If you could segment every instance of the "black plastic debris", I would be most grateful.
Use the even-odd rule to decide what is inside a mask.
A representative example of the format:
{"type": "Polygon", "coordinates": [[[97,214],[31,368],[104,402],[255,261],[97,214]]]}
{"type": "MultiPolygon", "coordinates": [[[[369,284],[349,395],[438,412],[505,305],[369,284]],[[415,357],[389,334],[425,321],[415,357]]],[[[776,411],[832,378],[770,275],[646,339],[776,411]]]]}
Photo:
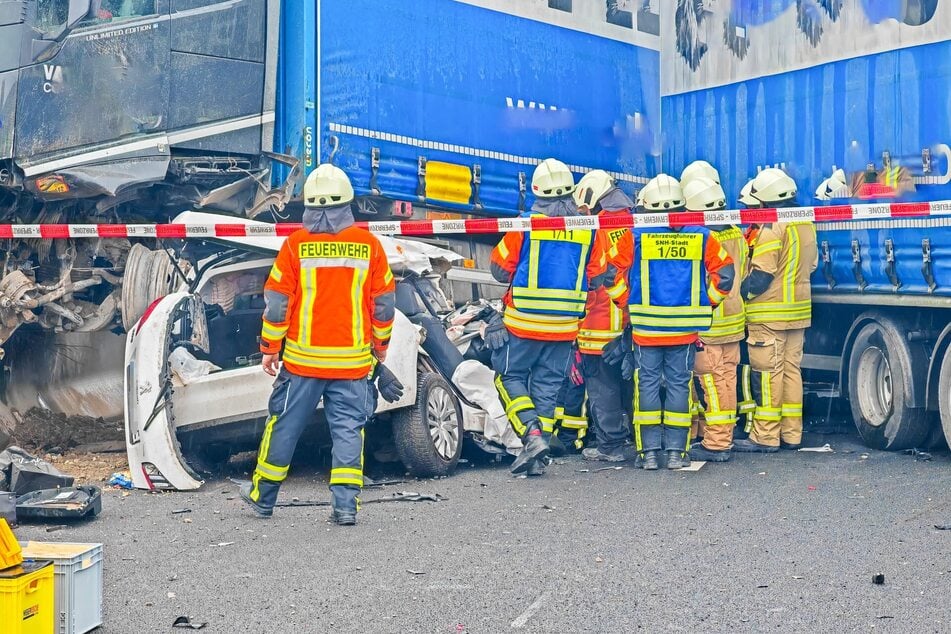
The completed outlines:
{"type": "Polygon", "coordinates": [[[89,519],[101,513],[101,492],[99,488],[94,486],[81,486],[56,489],[50,489],[31,492],[19,498],[16,506],[17,514],[20,520],[72,520],[89,519]]]}
{"type": "Polygon", "coordinates": [[[945,524],[941,525],[937,524],[933,526],[936,530],[943,531],[951,531],[951,524],[945,524]]]}
{"type": "Polygon", "coordinates": [[[176,618],[172,625],[173,628],[177,628],[198,630],[207,626],[207,622],[192,622],[189,617],[184,615],[176,618]]]}
{"type": "Polygon", "coordinates": [[[15,525],[17,522],[16,509],[16,498],[15,494],[8,492],[0,492],[0,518],[4,519],[11,525],[15,525]]]}
{"type": "Polygon", "coordinates": [[[58,487],[71,487],[74,482],[74,478],[61,472],[45,460],[36,457],[16,446],[11,446],[0,453],[0,490],[11,491],[18,495],[23,495],[30,492],[58,487]]]}
{"type": "Polygon", "coordinates": [[[878,585],[884,585],[885,583],[885,575],[883,574],[877,574],[873,575],[872,580],[873,584],[878,585]]]}
{"type": "Polygon", "coordinates": [[[389,496],[362,501],[365,504],[391,502],[403,501],[410,502],[418,502],[423,501],[436,502],[445,501],[447,498],[438,494],[422,494],[414,492],[402,491],[404,492],[394,493],[389,496]]]}

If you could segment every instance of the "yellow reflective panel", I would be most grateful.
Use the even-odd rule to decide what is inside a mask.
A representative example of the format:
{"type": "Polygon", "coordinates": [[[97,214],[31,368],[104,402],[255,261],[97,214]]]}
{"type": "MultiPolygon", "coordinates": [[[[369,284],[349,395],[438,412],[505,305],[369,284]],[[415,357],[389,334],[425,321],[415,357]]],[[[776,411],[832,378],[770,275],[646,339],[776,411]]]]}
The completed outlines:
{"type": "Polygon", "coordinates": [[[463,204],[468,204],[472,195],[471,185],[472,177],[470,169],[466,166],[435,161],[426,162],[425,195],[427,199],[463,204]]]}

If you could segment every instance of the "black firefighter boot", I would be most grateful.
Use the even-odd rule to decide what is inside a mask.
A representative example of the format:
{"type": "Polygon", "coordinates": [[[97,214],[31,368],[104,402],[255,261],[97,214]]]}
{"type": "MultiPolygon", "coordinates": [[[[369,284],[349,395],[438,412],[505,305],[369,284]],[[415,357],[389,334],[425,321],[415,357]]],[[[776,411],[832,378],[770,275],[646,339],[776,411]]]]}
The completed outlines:
{"type": "Polygon", "coordinates": [[[531,462],[537,459],[544,459],[549,454],[549,445],[547,441],[543,436],[539,424],[536,422],[530,425],[526,434],[523,438],[523,450],[516,458],[512,465],[511,472],[514,474],[519,474],[527,471],[531,462]]]}
{"type": "Polygon", "coordinates": [[[667,450],[667,469],[672,470],[680,469],[689,466],[689,460],[685,458],[685,452],[678,450],[667,450]]]}
{"type": "Polygon", "coordinates": [[[645,470],[657,470],[659,466],[658,463],[658,451],[646,451],[641,454],[640,467],[645,470]]]}

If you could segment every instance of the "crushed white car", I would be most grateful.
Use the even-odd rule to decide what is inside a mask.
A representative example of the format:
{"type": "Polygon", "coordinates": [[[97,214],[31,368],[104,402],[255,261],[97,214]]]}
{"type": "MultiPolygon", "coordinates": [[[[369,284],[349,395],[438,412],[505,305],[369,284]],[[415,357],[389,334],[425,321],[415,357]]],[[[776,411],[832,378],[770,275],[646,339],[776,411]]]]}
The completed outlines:
{"type": "MultiPolygon", "coordinates": [[[[261,370],[258,339],[263,308],[263,286],[283,238],[220,238],[194,247],[194,263],[178,291],[156,300],[128,333],[125,354],[125,423],[127,452],[134,486],[145,489],[194,490],[202,486],[201,463],[223,459],[232,451],[255,448],[265,421],[272,379],[261,370]]],[[[504,411],[492,384],[493,372],[470,353],[470,344],[479,338],[478,305],[454,311],[439,287],[435,266],[446,268],[461,257],[451,251],[420,242],[381,237],[397,282],[397,310],[387,363],[405,387],[403,397],[393,404],[377,398],[376,414],[367,429],[370,437],[378,425],[391,424],[396,453],[411,473],[421,476],[448,475],[456,468],[466,432],[483,448],[499,452],[517,452],[521,445],[506,421],[504,411]]],[[[188,211],[175,219],[175,223],[200,224],[220,222],[219,216],[188,211]]],[[[316,437],[329,445],[327,427],[319,407],[313,425],[316,437]]]]}

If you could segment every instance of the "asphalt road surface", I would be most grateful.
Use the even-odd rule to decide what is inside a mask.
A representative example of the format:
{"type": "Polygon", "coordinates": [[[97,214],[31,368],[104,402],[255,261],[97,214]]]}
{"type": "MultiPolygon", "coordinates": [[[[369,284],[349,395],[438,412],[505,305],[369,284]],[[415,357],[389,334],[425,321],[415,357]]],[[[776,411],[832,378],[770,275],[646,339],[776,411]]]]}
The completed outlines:
{"type": "MultiPolygon", "coordinates": [[[[365,504],[355,528],[334,527],[326,523],[326,507],[279,508],[271,520],[253,519],[235,496],[236,486],[226,479],[208,482],[201,492],[159,494],[106,492],[102,514],[93,522],[50,533],[37,524],[18,528],[19,539],[103,542],[105,555],[105,624],[102,633],[168,632],[179,614],[208,624],[204,632],[431,632],[828,631],[951,632],[951,532],[934,526],[951,524],[951,459],[946,452],[920,462],[914,456],[868,451],[853,437],[837,435],[806,440],[832,443],[836,453],[784,453],[766,456],[740,455],[728,464],[707,464],[698,472],[601,471],[575,457],[557,461],[543,479],[514,479],[504,465],[467,463],[451,479],[414,481],[364,491],[365,501],[404,490],[445,496],[445,501],[365,504]],[[884,586],[871,583],[875,574],[884,574],[884,586]]],[[[282,499],[327,500],[324,470],[306,466],[293,471],[282,493],[282,499]]]]}

